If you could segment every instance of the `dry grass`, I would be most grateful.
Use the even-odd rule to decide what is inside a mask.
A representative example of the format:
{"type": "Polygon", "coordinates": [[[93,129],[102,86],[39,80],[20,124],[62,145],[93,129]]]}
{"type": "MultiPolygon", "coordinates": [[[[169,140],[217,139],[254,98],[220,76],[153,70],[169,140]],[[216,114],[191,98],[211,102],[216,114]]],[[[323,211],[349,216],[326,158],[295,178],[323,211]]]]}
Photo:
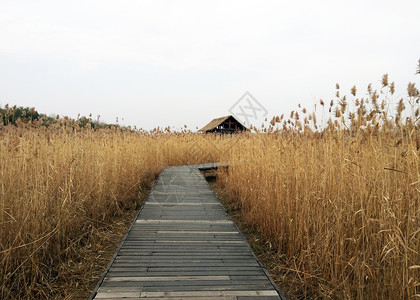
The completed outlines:
{"type": "MultiPolygon", "coordinates": [[[[97,235],[106,235],[110,224],[115,224],[128,208],[139,207],[139,196],[147,190],[147,183],[158,174],[164,166],[224,160],[232,161],[228,172],[220,171],[218,175],[232,204],[240,209],[241,216],[248,225],[258,229],[272,251],[278,254],[275,268],[301,288],[299,297],[343,299],[412,299],[419,294],[420,255],[419,227],[420,149],[418,92],[414,85],[409,85],[409,98],[398,103],[392,117],[388,99],[393,94],[394,86],[384,75],[382,94],[370,89],[368,98],[356,98],[357,88],[352,89],[352,101],[340,96],[337,85],[337,99],[330,103],[320,102],[321,113],[309,113],[303,108],[290,114],[290,120],[275,116],[263,133],[232,136],[203,135],[186,132],[171,133],[167,130],[149,132],[112,129],[80,129],[70,120],[62,120],[48,128],[36,124],[0,127],[0,298],[38,298],[71,297],[65,292],[57,295],[57,287],[68,270],[83,264],[83,253],[90,257],[98,248],[90,245],[101,243],[97,235]],[[327,120],[321,125],[317,119],[327,120]]],[[[80,267],[80,276],[90,277],[92,267],[80,267]]],[[[71,280],[62,285],[73,285],[71,280]]]]}
{"type": "MultiPolygon", "coordinates": [[[[231,200],[239,206],[242,215],[248,224],[258,227],[265,239],[269,241],[283,262],[277,266],[285,273],[292,274],[301,284],[305,297],[316,291],[316,297],[339,299],[413,299],[420,296],[420,238],[420,204],[419,200],[420,178],[420,137],[418,117],[419,97],[415,87],[409,85],[409,97],[407,106],[413,109],[406,115],[404,111],[404,100],[399,101],[394,117],[390,119],[385,101],[381,108],[377,92],[371,90],[368,99],[354,99],[355,112],[347,111],[346,98],[340,98],[336,107],[331,105],[327,126],[323,128],[315,122],[320,131],[312,131],[308,115],[302,123],[296,112],[291,115],[292,119],[284,123],[281,131],[276,130],[276,119],[265,134],[250,135],[240,140],[232,150],[232,162],[228,172],[220,171],[219,176],[231,200]]],[[[386,76],[383,80],[384,89],[389,88],[392,95],[393,85],[388,85],[386,76]]]]}
{"type": "Polygon", "coordinates": [[[203,172],[211,187],[218,197],[234,222],[245,236],[254,253],[262,264],[263,264],[278,287],[280,287],[281,292],[290,300],[303,299],[311,299],[316,297],[315,292],[310,293],[302,289],[301,282],[293,274],[289,274],[279,267],[284,263],[282,255],[275,251],[270,241],[265,237],[263,232],[259,229],[257,225],[252,224],[243,217],[239,202],[229,198],[226,189],[218,177],[216,170],[203,172]]]}
{"type": "Polygon", "coordinates": [[[92,293],[102,274],[111,260],[122,239],[134,218],[136,211],[133,205],[133,209],[129,209],[117,217],[114,217],[105,227],[96,229],[89,238],[89,241],[85,244],[80,246],[71,258],[63,261],[58,265],[53,268],[57,270],[57,274],[49,283],[53,291],[48,297],[58,299],[87,299],[92,293]]]}
{"type": "MultiPolygon", "coordinates": [[[[156,131],[149,133],[134,131],[111,129],[92,130],[78,128],[71,120],[62,120],[57,124],[47,127],[33,125],[7,126],[0,129],[1,142],[0,149],[0,298],[51,298],[56,296],[57,290],[56,281],[61,279],[66,271],[63,266],[69,266],[76,261],[80,261],[80,251],[99,240],[94,236],[104,233],[111,224],[129,208],[138,205],[139,197],[148,188],[147,183],[157,175],[164,166],[200,162],[200,155],[210,159],[218,159],[217,154],[210,156],[202,151],[214,143],[209,142],[203,137],[199,140],[189,133],[176,133],[172,134],[156,131]],[[198,147],[199,152],[190,153],[198,147]]],[[[218,137],[206,137],[217,141],[218,137]]]]}

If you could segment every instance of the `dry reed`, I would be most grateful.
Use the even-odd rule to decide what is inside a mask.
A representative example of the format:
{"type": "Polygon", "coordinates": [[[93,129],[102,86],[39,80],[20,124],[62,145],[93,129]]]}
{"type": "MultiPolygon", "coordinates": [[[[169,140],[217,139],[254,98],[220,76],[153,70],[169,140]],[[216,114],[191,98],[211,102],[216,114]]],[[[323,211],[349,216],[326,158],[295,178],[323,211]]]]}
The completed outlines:
{"type": "Polygon", "coordinates": [[[57,275],[57,266],[71,259],[99,228],[120,214],[126,205],[132,205],[147,180],[157,175],[164,166],[226,160],[231,161],[228,172],[220,170],[219,177],[232,201],[240,205],[243,217],[251,224],[257,226],[284,262],[279,267],[298,281],[306,296],[339,299],[411,299],[420,294],[419,186],[420,180],[419,94],[414,84],[409,84],[409,97],[399,103],[392,118],[388,99],[394,92],[394,84],[384,75],[381,93],[375,92],[370,85],[368,98],[356,98],[357,88],[351,88],[352,100],[341,95],[337,84],[336,100],[328,102],[320,101],[322,110],[328,110],[329,118],[320,124],[317,120],[318,112],[310,113],[304,108],[291,113],[289,120],[276,116],[261,133],[226,136],[196,134],[189,132],[171,132],[167,129],[148,132],[133,130],[79,128],[73,121],[63,119],[47,128],[34,123],[0,127],[0,298],[23,297],[48,298],[55,294],[51,282],[57,275]]]}
{"type": "Polygon", "coordinates": [[[0,299],[25,297],[48,298],[53,297],[55,291],[50,283],[58,276],[58,266],[72,259],[80,248],[90,242],[90,238],[101,228],[107,225],[128,206],[132,206],[138,195],[143,192],[144,184],[159,173],[164,166],[200,162],[204,159],[211,160],[219,160],[217,151],[212,154],[214,142],[207,141],[211,139],[217,141],[218,137],[202,137],[198,139],[187,132],[173,133],[157,130],[150,133],[116,129],[106,129],[94,130],[88,126],[82,130],[73,120],[63,119],[47,128],[36,124],[21,124],[17,127],[10,125],[0,129],[0,295],[0,299]],[[200,150],[190,154],[196,147],[200,150]]]}
{"type": "MultiPolygon", "coordinates": [[[[338,106],[331,113],[326,125],[320,124],[312,126],[306,124],[304,130],[294,119],[284,124],[281,131],[274,126],[262,133],[246,135],[232,150],[232,162],[227,172],[220,170],[219,177],[229,195],[230,200],[240,206],[243,217],[252,225],[257,226],[284,262],[278,266],[301,284],[305,297],[341,299],[412,299],[420,296],[420,238],[420,158],[420,138],[418,113],[419,101],[417,88],[410,84],[408,101],[401,100],[397,107],[395,117],[391,119],[384,103],[381,108],[378,93],[371,90],[368,99],[355,99],[355,112],[348,111],[346,97],[340,98],[338,106]],[[411,111],[405,115],[403,106],[407,101],[411,107],[411,111]],[[314,127],[323,128],[315,132],[314,127]]],[[[394,85],[388,83],[388,76],[383,76],[383,95],[393,94],[394,85]]],[[[351,93],[356,96],[356,87],[352,87],[351,93]]]]}

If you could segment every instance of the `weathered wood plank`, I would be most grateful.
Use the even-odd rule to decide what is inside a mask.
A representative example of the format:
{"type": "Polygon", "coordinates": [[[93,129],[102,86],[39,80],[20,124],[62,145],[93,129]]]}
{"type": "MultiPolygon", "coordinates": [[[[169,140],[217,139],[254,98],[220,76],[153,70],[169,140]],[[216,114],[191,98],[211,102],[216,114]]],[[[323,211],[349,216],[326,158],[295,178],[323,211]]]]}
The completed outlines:
{"type": "Polygon", "coordinates": [[[104,280],[107,281],[137,281],[141,282],[156,281],[195,281],[200,280],[198,281],[209,280],[231,280],[230,276],[164,276],[166,277],[160,276],[153,276],[155,277],[147,276],[142,276],[140,277],[109,277],[104,280]]]}
{"type": "Polygon", "coordinates": [[[234,224],[196,166],[194,167],[182,166],[178,167],[166,168],[161,174],[141,211],[136,218],[106,272],[92,295],[91,299],[226,299],[232,300],[245,299],[281,299],[281,296],[263,268],[253,254],[244,237],[234,224]]]}
{"type": "Polygon", "coordinates": [[[205,274],[209,276],[235,276],[236,278],[243,277],[256,277],[265,276],[264,272],[258,270],[254,271],[229,270],[215,271],[204,271],[206,272],[200,271],[166,271],[162,273],[156,272],[151,272],[143,271],[145,272],[137,271],[126,271],[128,270],[121,271],[113,270],[111,269],[108,273],[107,277],[140,277],[147,276],[151,278],[155,277],[159,277],[163,275],[166,276],[201,276],[205,274]]]}
{"type": "Polygon", "coordinates": [[[197,292],[193,291],[189,292],[185,291],[179,292],[141,292],[140,297],[144,298],[152,296],[153,297],[166,297],[170,296],[183,297],[199,297],[199,296],[203,297],[208,296],[212,297],[217,296],[272,296],[276,296],[278,295],[275,290],[269,291],[264,290],[260,291],[251,291],[247,290],[241,291],[233,290],[231,291],[203,291],[197,292]]]}
{"type": "Polygon", "coordinates": [[[170,223],[177,224],[179,223],[184,224],[230,224],[233,222],[229,220],[218,219],[208,220],[187,219],[180,219],[182,218],[178,219],[168,219],[164,220],[160,219],[138,219],[136,220],[136,224],[140,224],[145,223],[149,224],[153,223],[162,224],[170,223]]]}
{"type": "Polygon", "coordinates": [[[102,286],[108,288],[119,287],[128,288],[133,287],[137,288],[141,288],[146,291],[181,291],[204,290],[231,290],[233,289],[244,290],[252,288],[253,289],[270,289],[273,287],[265,281],[262,280],[254,282],[240,281],[226,281],[220,280],[218,281],[168,281],[164,282],[160,281],[156,282],[152,281],[145,282],[137,281],[120,281],[116,282],[104,281],[102,286]]]}
{"type": "Polygon", "coordinates": [[[99,291],[104,292],[105,291],[109,293],[126,292],[134,293],[135,292],[194,292],[196,295],[200,293],[211,292],[215,294],[218,292],[223,292],[234,291],[238,292],[243,291],[275,291],[269,284],[262,285],[264,284],[222,285],[199,285],[195,284],[182,286],[176,285],[169,286],[165,285],[148,286],[136,285],[130,282],[124,283],[116,283],[112,285],[109,283],[102,285],[99,291]]]}

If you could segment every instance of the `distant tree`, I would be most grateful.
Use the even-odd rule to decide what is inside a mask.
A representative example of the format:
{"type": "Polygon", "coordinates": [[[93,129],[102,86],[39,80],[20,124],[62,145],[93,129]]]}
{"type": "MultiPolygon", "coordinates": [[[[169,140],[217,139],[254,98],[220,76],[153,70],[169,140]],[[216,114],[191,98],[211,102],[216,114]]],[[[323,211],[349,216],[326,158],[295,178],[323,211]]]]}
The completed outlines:
{"type": "Polygon", "coordinates": [[[3,124],[4,125],[13,124],[11,125],[16,125],[19,119],[24,122],[27,123],[40,118],[40,114],[34,109],[36,108],[22,107],[18,107],[15,105],[12,107],[8,107],[10,106],[6,104],[4,108],[0,108],[0,118],[3,124]]]}
{"type": "Polygon", "coordinates": [[[0,107],[0,125],[17,125],[21,122],[26,123],[30,123],[37,120],[37,124],[43,126],[48,127],[52,125],[60,122],[61,126],[69,126],[73,128],[77,126],[81,128],[91,128],[95,130],[103,128],[113,128],[122,130],[124,128],[117,124],[109,124],[102,122],[98,120],[93,121],[90,114],[88,117],[84,116],[78,116],[76,120],[68,117],[67,116],[61,117],[58,115],[51,115],[41,114],[37,112],[35,108],[23,107],[18,107],[15,105],[11,107],[7,104],[3,107],[0,107]]]}

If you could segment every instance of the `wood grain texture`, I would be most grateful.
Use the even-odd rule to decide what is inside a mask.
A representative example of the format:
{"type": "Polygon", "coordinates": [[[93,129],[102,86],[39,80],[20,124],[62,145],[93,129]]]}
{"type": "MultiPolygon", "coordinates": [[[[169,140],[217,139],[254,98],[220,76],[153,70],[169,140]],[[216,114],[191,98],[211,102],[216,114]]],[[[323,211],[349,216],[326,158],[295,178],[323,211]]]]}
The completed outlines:
{"type": "Polygon", "coordinates": [[[209,169],[217,167],[216,163],[190,166],[168,167],[164,169],[146,201],[97,286],[90,299],[242,299],[284,299],[263,267],[252,252],[243,235],[234,224],[202,175],[199,169],[209,169]]]}

